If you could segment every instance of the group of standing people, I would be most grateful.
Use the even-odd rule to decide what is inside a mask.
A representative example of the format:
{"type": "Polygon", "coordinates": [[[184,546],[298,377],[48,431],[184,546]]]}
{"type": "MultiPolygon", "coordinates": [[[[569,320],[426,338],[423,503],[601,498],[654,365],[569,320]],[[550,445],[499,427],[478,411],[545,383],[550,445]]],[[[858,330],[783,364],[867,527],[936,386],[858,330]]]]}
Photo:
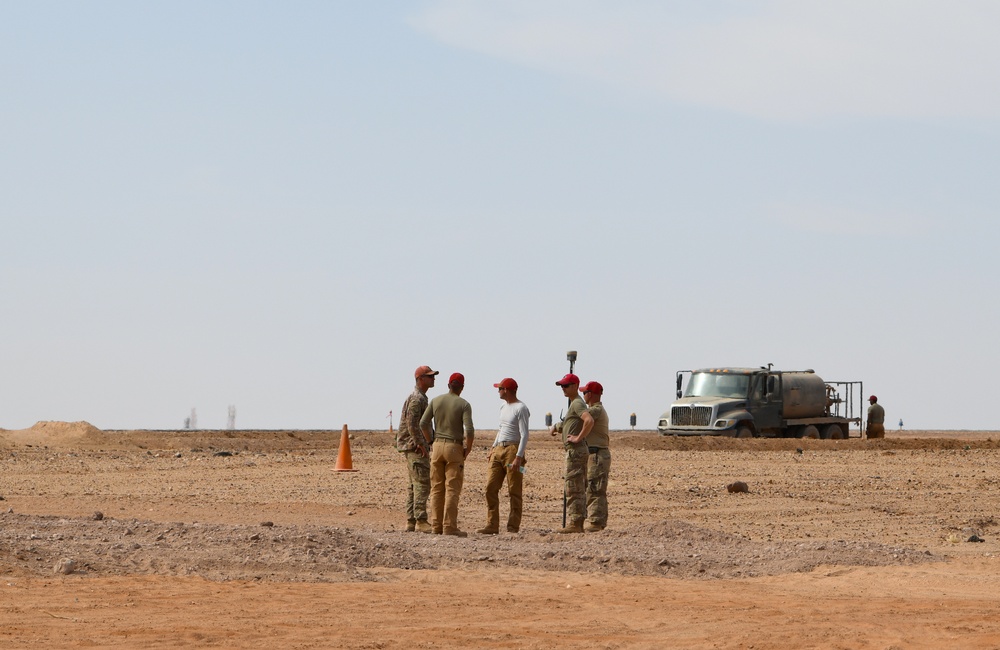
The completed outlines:
{"type": "MultiPolygon", "coordinates": [[[[473,445],[475,436],[471,404],[461,397],[465,382],[464,375],[456,372],[449,377],[447,393],[430,400],[426,391],[434,387],[439,371],[421,365],[414,371],[415,387],[404,404],[395,441],[397,450],[405,456],[408,470],[407,503],[407,531],[467,537],[458,525],[458,506],[464,480],[464,465],[473,445]]],[[[603,388],[598,382],[590,382],[581,388],[579,378],[570,373],[556,382],[570,402],[566,418],[549,429],[553,436],[562,433],[567,456],[564,493],[567,522],[561,533],[578,533],[603,530],[607,523],[607,486],[610,464],[608,417],[601,403],[603,388]]],[[[510,501],[506,531],[518,534],[521,525],[524,475],[530,411],[517,397],[518,383],[510,377],[494,384],[502,401],[498,430],[489,455],[485,494],[487,506],[486,525],[476,533],[490,535],[500,533],[499,492],[506,480],[510,501]]]]}

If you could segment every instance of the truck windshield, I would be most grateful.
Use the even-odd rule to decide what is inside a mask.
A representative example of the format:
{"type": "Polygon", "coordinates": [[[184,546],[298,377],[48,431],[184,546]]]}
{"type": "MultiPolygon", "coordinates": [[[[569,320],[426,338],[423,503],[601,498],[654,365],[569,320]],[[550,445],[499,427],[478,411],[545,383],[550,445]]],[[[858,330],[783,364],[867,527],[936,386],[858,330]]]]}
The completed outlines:
{"type": "Polygon", "coordinates": [[[748,396],[749,375],[738,375],[703,373],[694,373],[691,377],[685,390],[684,397],[711,397],[744,398],[748,396]]]}

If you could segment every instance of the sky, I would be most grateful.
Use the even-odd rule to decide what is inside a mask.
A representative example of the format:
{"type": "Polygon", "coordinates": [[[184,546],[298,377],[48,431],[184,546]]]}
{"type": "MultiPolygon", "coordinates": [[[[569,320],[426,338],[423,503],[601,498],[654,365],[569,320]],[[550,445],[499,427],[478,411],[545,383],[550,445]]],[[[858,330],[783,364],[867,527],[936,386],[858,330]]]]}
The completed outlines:
{"type": "MultiPolygon", "coordinates": [[[[21,429],[43,420],[86,421],[102,429],[177,429],[195,408],[198,428],[224,428],[232,404],[238,429],[387,429],[411,390],[416,366],[463,374],[477,429],[496,429],[500,402],[493,383],[515,377],[536,429],[566,404],[555,381],[569,370],[566,351],[577,350],[576,374],[603,383],[612,429],[652,428],[673,399],[675,371],[703,367],[768,365],[785,370],[813,369],[827,381],[858,381],[885,406],[888,429],[998,429],[992,379],[1000,362],[996,343],[1000,185],[1000,5],[989,0],[709,0],[704,2],[555,0],[366,2],[0,1],[0,428],[21,429]]],[[[448,390],[440,379],[430,398],[448,390]]]]}

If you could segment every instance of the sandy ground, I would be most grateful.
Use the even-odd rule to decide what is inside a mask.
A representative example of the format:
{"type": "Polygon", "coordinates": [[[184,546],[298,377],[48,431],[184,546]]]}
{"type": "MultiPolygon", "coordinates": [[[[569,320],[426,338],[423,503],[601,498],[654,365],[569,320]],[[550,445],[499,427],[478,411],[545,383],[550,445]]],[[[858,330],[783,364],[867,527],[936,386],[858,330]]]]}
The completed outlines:
{"type": "MultiPolygon", "coordinates": [[[[883,441],[753,440],[660,438],[653,432],[613,432],[610,527],[601,533],[566,536],[553,534],[561,524],[561,449],[543,433],[533,433],[525,482],[525,515],[520,534],[455,538],[404,532],[404,465],[387,432],[352,431],[353,473],[334,472],[341,431],[100,431],[85,423],[40,423],[28,430],[0,432],[0,647],[81,647],[622,648],[1000,648],[999,491],[1000,432],[893,432],[883,441]],[[750,486],[749,494],[729,494],[725,485],[740,479],[750,486]]],[[[493,432],[481,431],[467,465],[460,515],[462,528],[471,532],[482,525],[486,450],[493,432]]]]}

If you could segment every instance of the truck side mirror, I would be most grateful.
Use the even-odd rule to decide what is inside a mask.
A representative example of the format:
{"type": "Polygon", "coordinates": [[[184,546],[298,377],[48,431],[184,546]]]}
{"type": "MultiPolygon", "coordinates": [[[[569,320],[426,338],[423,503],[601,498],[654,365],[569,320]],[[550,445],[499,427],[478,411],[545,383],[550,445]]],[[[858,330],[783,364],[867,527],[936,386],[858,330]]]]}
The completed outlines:
{"type": "Polygon", "coordinates": [[[767,395],[770,400],[772,395],[776,392],[776,384],[777,382],[775,376],[769,376],[767,382],[767,395]]]}
{"type": "Polygon", "coordinates": [[[681,374],[677,374],[676,379],[676,398],[682,398],[682,391],[681,389],[683,376],[681,374]]]}

